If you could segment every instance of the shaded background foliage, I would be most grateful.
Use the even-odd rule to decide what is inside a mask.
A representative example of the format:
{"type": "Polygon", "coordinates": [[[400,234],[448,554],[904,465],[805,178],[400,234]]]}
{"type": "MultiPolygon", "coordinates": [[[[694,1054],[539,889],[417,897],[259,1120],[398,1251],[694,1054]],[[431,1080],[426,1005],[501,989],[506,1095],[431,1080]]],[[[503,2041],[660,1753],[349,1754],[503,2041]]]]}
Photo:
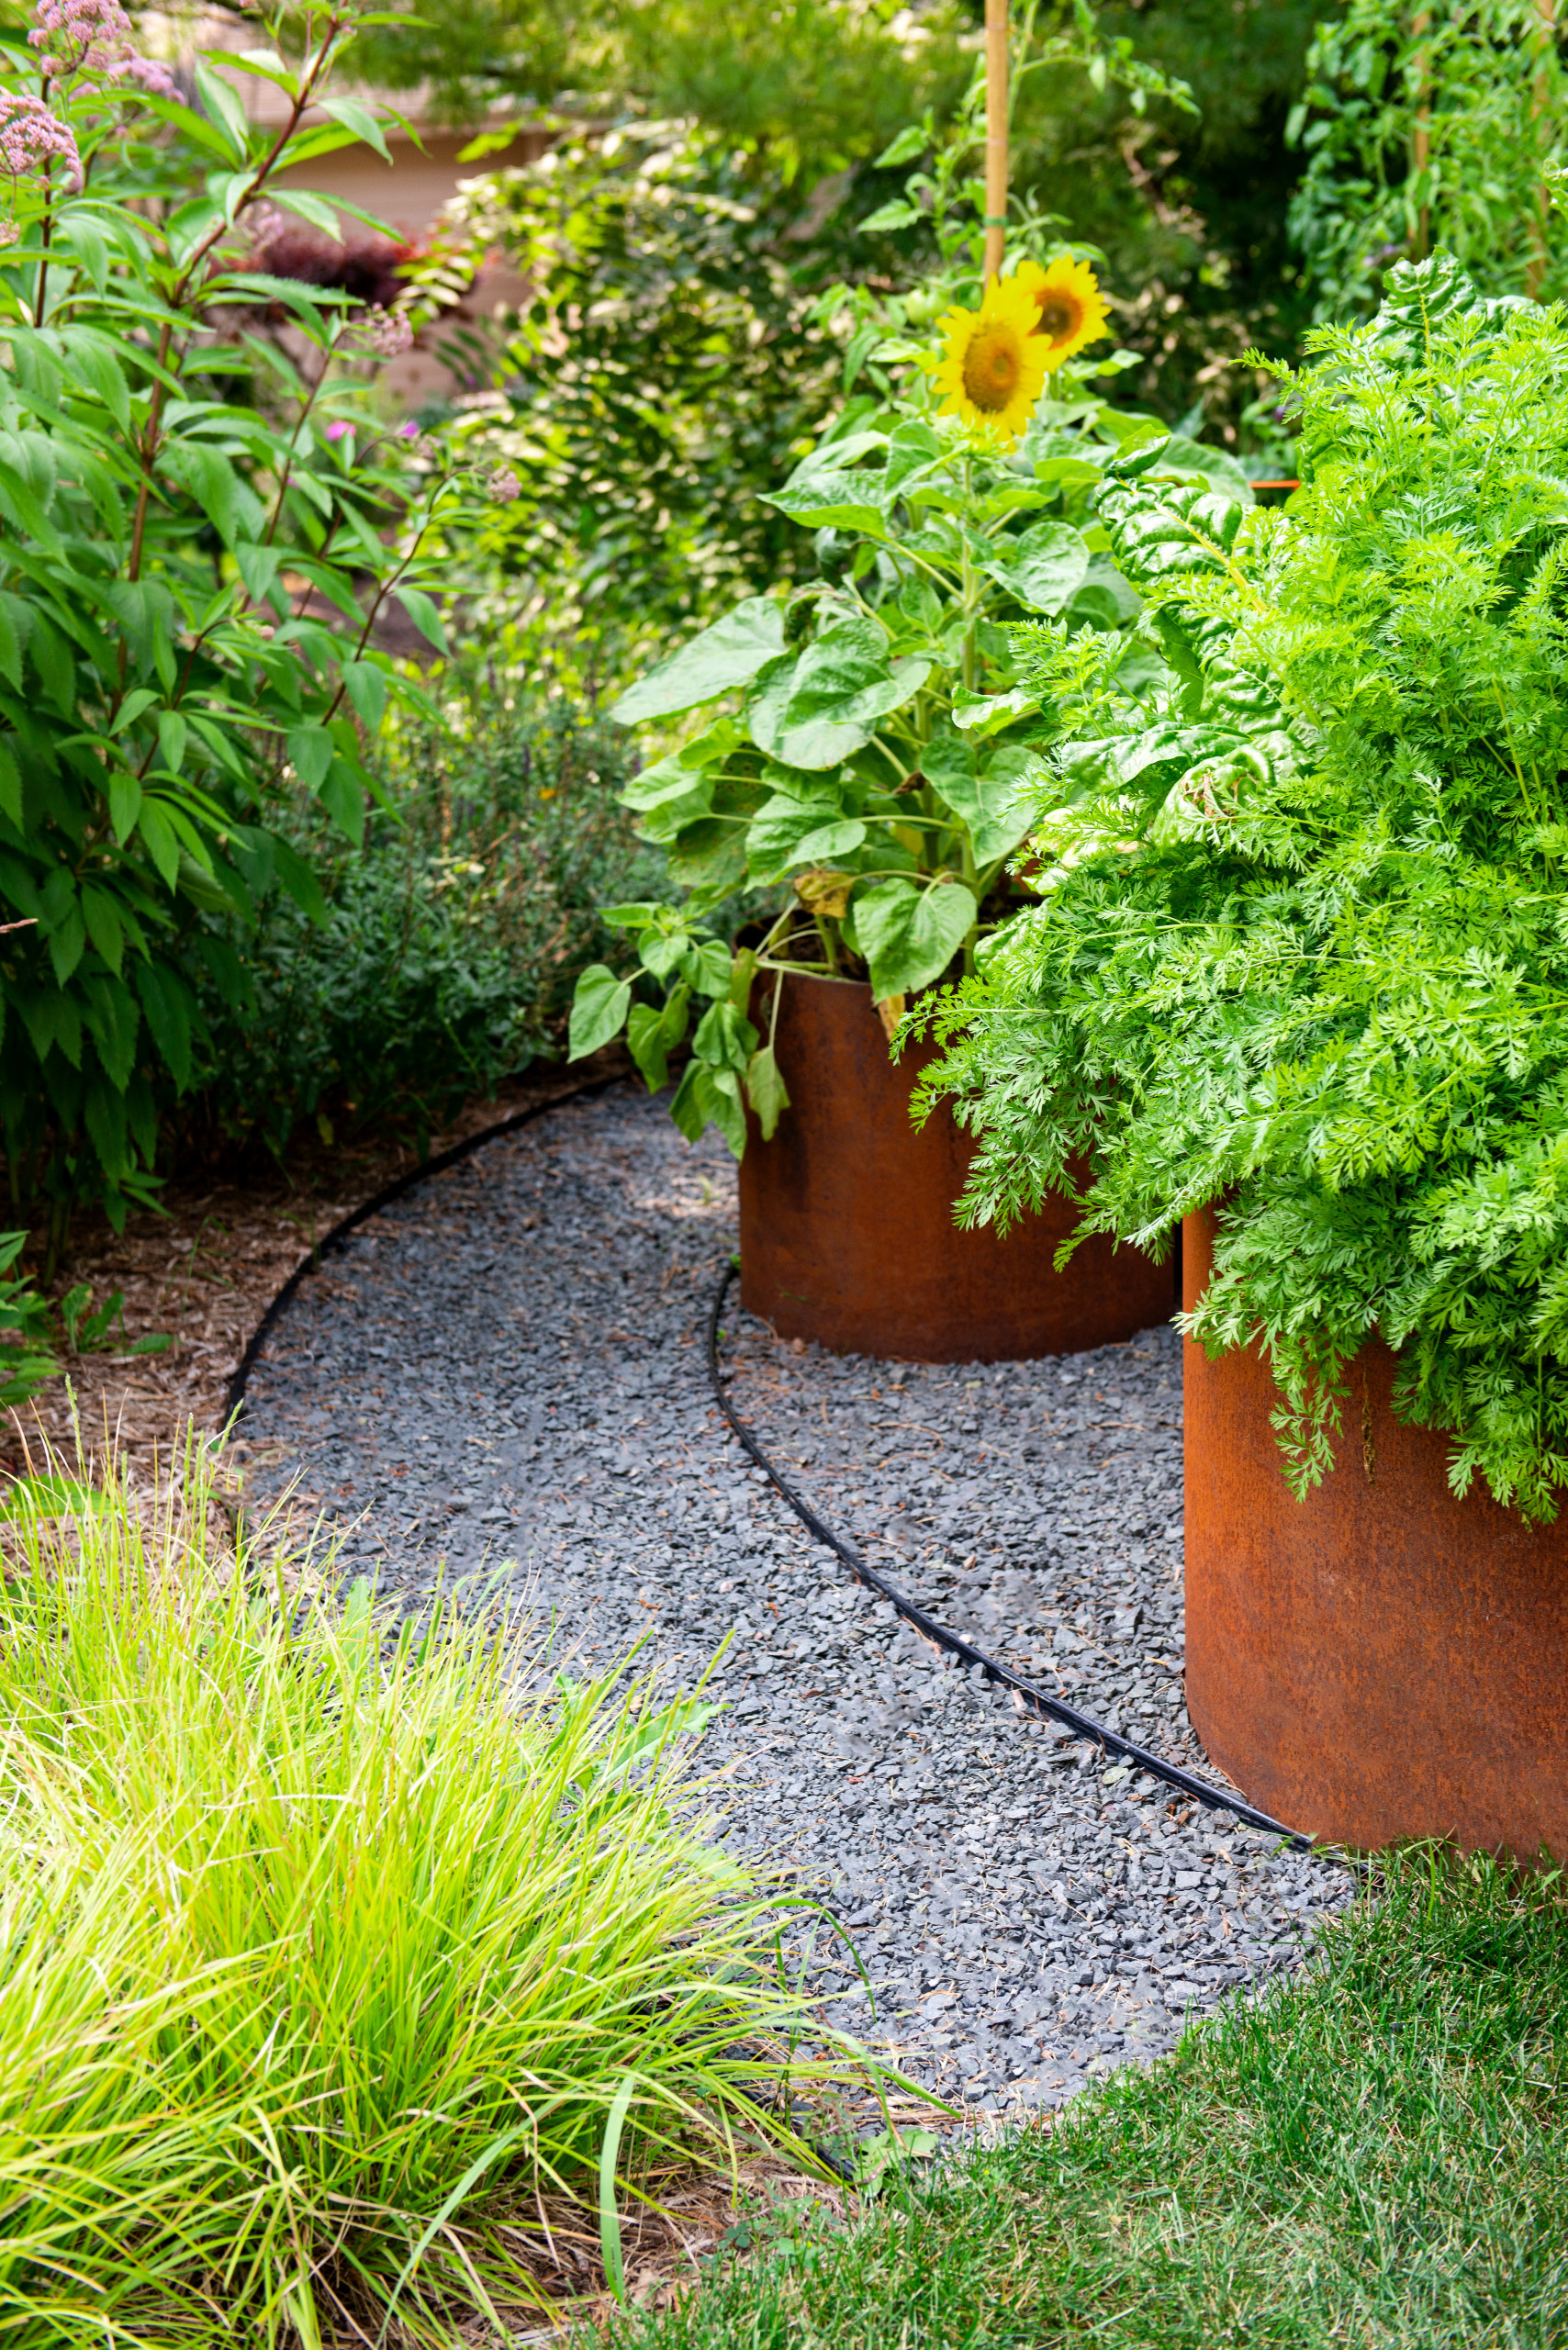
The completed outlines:
{"type": "Polygon", "coordinates": [[[465,1099],[489,1093],[551,1047],[552,1027],[581,968],[604,950],[610,936],[596,909],[621,897],[658,891],[664,860],[634,838],[631,817],[615,803],[628,773],[624,733],[566,700],[517,704],[496,676],[476,669],[446,708],[450,731],[418,722],[397,730],[378,768],[390,808],[375,811],[358,848],[328,831],[310,800],[300,797],[290,831],[322,883],[327,916],[315,923],[282,891],[268,896],[254,927],[230,930],[241,990],[200,991],[203,1034],[192,1096],[178,1114],[178,1147],[187,1159],[283,1158],[302,1121],[328,1142],[388,1122],[412,1130],[422,1152],[432,1126],[465,1099]]]}
{"type": "MultiPolygon", "coordinates": [[[[437,19],[368,30],[355,72],[390,89],[427,84],[450,120],[550,118],[565,134],[542,166],[477,177],[432,253],[421,257],[356,229],[335,250],[305,222],[275,223],[257,255],[276,276],[385,302],[402,285],[428,317],[487,248],[503,248],[526,274],[531,297],[516,317],[431,331],[455,366],[456,393],[420,422],[516,476],[520,493],[487,553],[459,534],[443,548],[454,666],[433,673],[441,697],[463,713],[452,741],[395,739],[378,767],[391,805],[353,845],[302,802],[280,834],[323,879],[325,923],[263,886],[252,927],[212,905],[186,918],[189,1050],[139,1105],[143,1140],[162,1166],[237,1146],[283,1151],[300,1120],[428,1119],[559,1042],[557,1013],[591,944],[593,898],[659,891],[610,803],[625,758],[593,716],[629,676],[738,596],[812,576],[814,550],[765,499],[845,400],[846,328],[828,288],[907,289],[935,259],[929,224],[862,228],[902,193],[909,160],[880,161],[897,129],[929,109],[937,140],[956,118],[978,44],[979,0],[940,0],[914,12],[801,0],[784,12],[697,0],[657,10],[639,0],[489,0],[437,19]],[[514,788],[516,766],[591,740],[594,779],[514,788]],[[514,775],[482,821],[468,780],[514,775]]],[[[1118,378],[1118,399],[1238,453],[1254,476],[1293,469],[1275,391],[1243,359],[1255,342],[1292,357],[1312,316],[1372,299],[1387,263],[1428,238],[1459,240],[1484,291],[1554,290],[1562,220],[1519,195],[1551,149],[1540,94],[1559,62],[1512,39],[1524,0],[1424,12],[1358,0],[1112,0],[1093,17],[1075,1],[1039,11],[1038,45],[1084,26],[1191,85],[1195,112],[1158,98],[1139,114],[1115,79],[1059,64],[1021,84],[1014,134],[1014,193],[1097,261],[1120,341],[1141,364],[1118,378]],[[1430,188],[1411,182],[1415,113],[1429,94],[1430,188]]]]}

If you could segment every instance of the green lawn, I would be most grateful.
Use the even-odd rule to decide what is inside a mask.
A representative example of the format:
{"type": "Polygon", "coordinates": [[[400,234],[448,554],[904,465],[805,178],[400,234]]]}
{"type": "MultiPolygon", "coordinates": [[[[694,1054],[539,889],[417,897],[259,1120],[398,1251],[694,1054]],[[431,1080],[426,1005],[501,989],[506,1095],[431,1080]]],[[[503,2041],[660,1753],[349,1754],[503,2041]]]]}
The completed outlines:
{"type": "Polygon", "coordinates": [[[967,2350],[967,2345],[1147,2344],[1174,2350],[1220,2350],[1220,2345],[1464,2345],[1543,2346],[1568,2342],[1568,2149],[1562,2134],[1568,1921],[1555,1881],[1512,1881],[1485,1863],[1455,1872],[1417,1857],[1392,1865],[1379,1898],[1327,1930],[1320,1969],[1191,2034],[1172,2058],[1117,2078],[1049,2123],[971,2153],[939,2182],[881,2204],[858,2229],[778,2243],[660,2318],[624,2318],[613,2334],[620,2350],[967,2350]]]}

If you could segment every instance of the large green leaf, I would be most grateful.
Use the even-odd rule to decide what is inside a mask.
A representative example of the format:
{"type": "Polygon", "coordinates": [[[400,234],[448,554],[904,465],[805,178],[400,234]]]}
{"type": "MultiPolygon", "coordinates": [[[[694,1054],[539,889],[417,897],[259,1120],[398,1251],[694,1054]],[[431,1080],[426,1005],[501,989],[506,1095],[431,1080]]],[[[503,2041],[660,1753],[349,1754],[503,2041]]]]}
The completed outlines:
{"type": "Polygon", "coordinates": [[[780,605],[769,597],[752,597],[664,661],[620,698],[608,715],[626,726],[681,712],[745,685],[783,649],[783,621],[780,605]]]}
{"type": "Polygon", "coordinates": [[[879,720],[908,701],[924,682],[932,665],[924,656],[909,656],[890,665],[887,633],[871,615],[851,612],[833,621],[793,662],[762,677],[746,713],[754,742],[787,765],[813,771],[837,765],[869,742],[879,720]]]}
{"type": "Polygon", "coordinates": [[[868,965],[873,995],[877,1001],[918,990],[941,978],[976,920],[979,909],[973,892],[963,884],[946,880],[924,885],[895,878],[877,884],[857,896],[854,902],[856,934],[868,965]]]}
{"type": "Polygon", "coordinates": [[[801,524],[815,528],[829,525],[881,541],[889,535],[880,502],[884,488],[882,476],[857,469],[838,474],[815,473],[797,487],[788,487],[765,498],[764,502],[775,506],[801,524]]]}
{"type": "Polygon", "coordinates": [[[744,881],[747,871],[745,828],[733,821],[711,816],[685,825],[666,855],[668,880],[678,889],[708,893],[702,902],[712,905],[744,881]]]}
{"type": "Polygon", "coordinates": [[[690,990],[684,980],[676,986],[664,1006],[656,1009],[644,1004],[633,1004],[628,1016],[627,1032],[629,1047],[650,1092],[658,1092],[668,1080],[667,1057],[687,1034],[690,990]]]}
{"type": "Polygon", "coordinates": [[[983,566],[988,574],[1028,608],[1055,616],[1060,612],[1081,585],[1090,569],[1090,552],[1080,532],[1065,522],[1049,520],[1036,523],[1016,538],[1002,543],[995,556],[983,566]]]}
{"type": "Polygon", "coordinates": [[[1223,449],[1195,442],[1183,435],[1170,435],[1149,476],[1156,479],[1169,476],[1201,482],[1220,495],[1248,508],[1256,503],[1251,485],[1238,462],[1223,449]]]}
{"type": "Polygon", "coordinates": [[[743,739],[733,721],[722,718],[675,751],[643,770],[628,783],[621,794],[622,805],[642,812],[690,792],[703,769],[717,764],[736,748],[743,739]]]}
{"type": "Polygon", "coordinates": [[[923,770],[941,797],[968,827],[977,864],[983,866],[1005,856],[1025,837],[1034,813],[1034,803],[1025,786],[1036,767],[1036,755],[1025,746],[1010,744],[994,749],[982,768],[972,744],[957,735],[935,737],[923,756],[923,770]]]}
{"type": "Polygon", "coordinates": [[[724,997],[711,1003],[699,1024],[691,1046],[695,1058],[711,1067],[743,1072],[758,1046],[758,1031],[733,1002],[724,997]]]}
{"type": "Polygon", "coordinates": [[[745,1125],[740,1077],[734,1069],[715,1068],[694,1058],[688,1065],[670,1107],[671,1118],[690,1143],[699,1141],[709,1122],[715,1124],[736,1158],[745,1155],[745,1125]]]}
{"type": "Polygon", "coordinates": [[[790,1097],[778,1064],[774,1048],[770,1044],[755,1052],[746,1067],[745,1083],[746,1097],[758,1122],[764,1141],[772,1139],[783,1110],[790,1106],[790,1097]]]}
{"type": "Polygon", "coordinates": [[[618,978],[606,965],[590,965],[580,974],[574,995],[569,1022],[568,1058],[573,1060],[589,1056],[617,1035],[626,1020],[631,1000],[631,982],[618,978]]]}
{"type": "Polygon", "coordinates": [[[807,799],[777,792],[764,805],[754,819],[746,835],[746,856],[749,871],[759,880],[778,878],[794,865],[847,852],[865,839],[865,825],[847,814],[838,795],[825,791],[807,799]],[[846,836],[845,848],[804,848],[805,842],[844,833],[846,836]],[[846,838],[852,830],[857,837],[846,838]]]}

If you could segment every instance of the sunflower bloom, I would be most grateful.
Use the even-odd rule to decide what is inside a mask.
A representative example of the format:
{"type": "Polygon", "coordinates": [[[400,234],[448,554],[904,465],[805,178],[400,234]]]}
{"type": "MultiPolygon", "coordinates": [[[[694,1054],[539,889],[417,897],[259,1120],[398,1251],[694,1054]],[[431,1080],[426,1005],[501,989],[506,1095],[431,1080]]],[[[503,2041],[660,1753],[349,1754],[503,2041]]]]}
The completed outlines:
{"type": "Polygon", "coordinates": [[[1033,298],[1015,277],[989,280],[978,312],[955,307],[939,320],[944,352],[934,371],[934,385],[945,397],[939,413],[962,417],[969,425],[991,427],[1006,445],[1012,445],[1025,430],[1043,386],[1049,362],[1037,333],[1033,298]]]}
{"type": "Polygon", "coordinates": [[[1034,311],[1032,336],[1045,346],[1045,372],[1052,373],[1086,344],[1107,334],[1107,315],[1093,272],[1088,265],[1063,255],[1046,268],[1026,260],[1017,270],[1014,282],[1026,292],[1034,311]]]}

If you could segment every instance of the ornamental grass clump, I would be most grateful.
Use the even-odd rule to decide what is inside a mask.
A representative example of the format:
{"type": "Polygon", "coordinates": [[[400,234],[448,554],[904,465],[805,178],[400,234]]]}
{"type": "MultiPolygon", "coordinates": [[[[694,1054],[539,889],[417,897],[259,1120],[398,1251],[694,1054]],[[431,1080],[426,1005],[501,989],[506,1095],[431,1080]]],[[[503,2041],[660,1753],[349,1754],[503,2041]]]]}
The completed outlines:
{"type": "Polygon", "coordinates": [[[331,1564],[262,1527],[234,1562],[212,1541],[211,1463],[196,1446],[156,1506],[109,1474],[96,1494],[45,1478],[8,1496],[0,1614],[0,2331],[21,2350],[172,2341],[443,2341],[481,2316],[498,2333],[565,2286],[615,2269],[620,2207],[655,2201],[672,2170],[730,2170],[763,2143],[814,2165],[790,2127],[791,2099],[857,2069],[846,2042],[815,2064],[788,2057],[810,2011],[780,1988],[772,1943],[777,1909],[711,1841],[711,1804],[689,1762],[701,1708],[656,1699],[646,1679],[573,1683],[517,1625],[440,1602],[420,1624],[397,1618],[357,1585],[343,1605],[324,1588],[331,1564]]]}
{"type": "Polygon", "coordinates": [[[950,1047],[925,1096],[951,1095],[980,1140],[963,1218],[1007,1223],[1090,1164],[1081,1228],[1159,1248],[1183,1214],[1209,1207],[1217,1224],[1213,1280],[1186,1326],[1212,1352],[1260,1343],[1281,1390],[1276,1424],[1298,1492],[1329,1468],[1350,1358],[1375,1334],[1397,1352],[1396,1412],[1449,1435],[1454,1491],[1482,1476],[1499,1502],[1550,1519],[1568,1471],[1568,328],[1561,308],[1483,300],[1450,259],[1398,267],[1371,326],[1319,332],[1299,386],[1303,489],[1286,510],[1249,510],[1153,479],[1158,450],[1137,449],[1110,464],[1097,510],[1169,666],[1151,700],[1128,696],[1093,635],[1073,639],[1053,622],[1013,631],[1014,656],[1058,737],[1039,769],[1041,901],[1002,934],[978,978],[945,999],[935,1023],[950,1047]]]}

